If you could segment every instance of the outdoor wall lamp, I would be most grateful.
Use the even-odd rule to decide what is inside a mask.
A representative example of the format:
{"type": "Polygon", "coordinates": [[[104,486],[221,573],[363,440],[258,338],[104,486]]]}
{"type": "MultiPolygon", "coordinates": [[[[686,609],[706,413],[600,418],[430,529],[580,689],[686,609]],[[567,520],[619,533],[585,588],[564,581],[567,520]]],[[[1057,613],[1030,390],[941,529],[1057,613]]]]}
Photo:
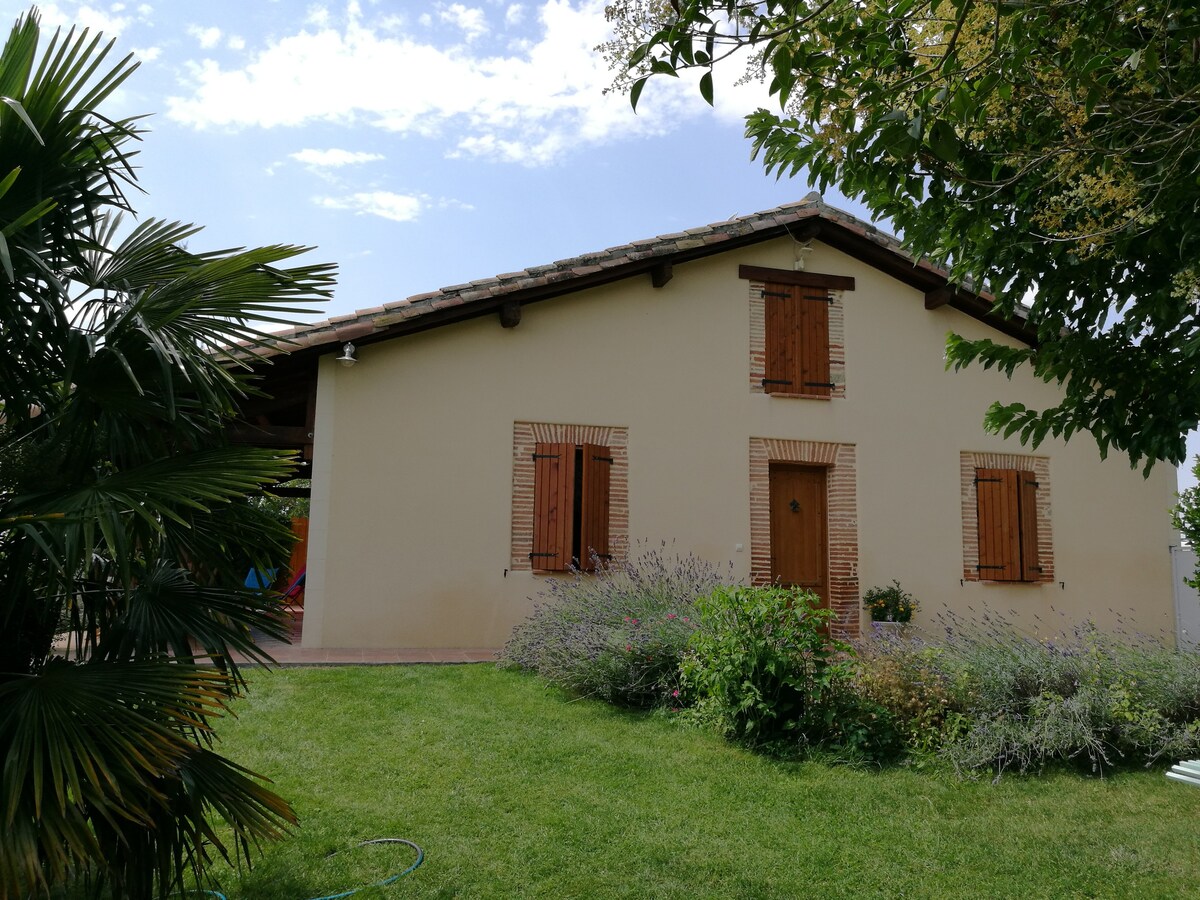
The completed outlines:
{"type": "Polygon", "coordinates": [[[356,349],[352,342],[348,342],[344,344],[342,355],[336,360],[346,367],[351,367],[355,365],[357,361],[356,356],[356,349]]]}

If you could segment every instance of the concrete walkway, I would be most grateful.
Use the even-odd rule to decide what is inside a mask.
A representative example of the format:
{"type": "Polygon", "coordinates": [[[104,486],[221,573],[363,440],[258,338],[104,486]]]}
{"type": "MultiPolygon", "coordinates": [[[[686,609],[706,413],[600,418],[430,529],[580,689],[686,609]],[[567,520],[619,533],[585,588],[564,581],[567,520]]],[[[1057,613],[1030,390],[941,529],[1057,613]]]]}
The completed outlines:
{"type": "MultiPolygon", "coordinates": [[[[303,648],[298,643],[288,644],[274,640],[260,639],[260,646],[282,666],[361,665],[387,665],[425,663],[463,663],[495,661],[497,651],[490,649],[455,648],[441,649],[405,649],[303,648]]],[[[245,662],[240,657],[237,662],[245,662]]]]}

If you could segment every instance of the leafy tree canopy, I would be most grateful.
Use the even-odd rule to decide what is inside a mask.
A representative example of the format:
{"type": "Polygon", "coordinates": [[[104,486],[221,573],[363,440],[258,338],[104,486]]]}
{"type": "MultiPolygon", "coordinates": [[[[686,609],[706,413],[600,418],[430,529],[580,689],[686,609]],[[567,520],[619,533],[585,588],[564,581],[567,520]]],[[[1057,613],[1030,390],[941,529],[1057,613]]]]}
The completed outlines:
{"type": "Polygon", "coordinates": [[[768,171],[791,176],[805,169],[822,190],[831,184],[893,222],[912,252],[945,267],[958,284],[987,286],[1004,315],[1026,315],[1039,339],[1034,349],[949,337],[948,365],[982,364],[1010,374],[1020,365],[1064,387],[1063,402],[1048,410],[996,404],[986,414],[987,427],[1037,445],[1047,436],[1091,432],[1104,455],[1111,447],[1127,454],[1132,465],[1185,459],[1185,435],[1200,419],[1200,7],[1173,0],[823,0],[617,0],[607,9],[617,37],[604,48],[636,105],[648,78],[701,68],[699,90],[712,102],[712,68],[744,48],[752,52],[751,73],[767,80],[780,108],[753,112],[746,131],[768,171]]]}

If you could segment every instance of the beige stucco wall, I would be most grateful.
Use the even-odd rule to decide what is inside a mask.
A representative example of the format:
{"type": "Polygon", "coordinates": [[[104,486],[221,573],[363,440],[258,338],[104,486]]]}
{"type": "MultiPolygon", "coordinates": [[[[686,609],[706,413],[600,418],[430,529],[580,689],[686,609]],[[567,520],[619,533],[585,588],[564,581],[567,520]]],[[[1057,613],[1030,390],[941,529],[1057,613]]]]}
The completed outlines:
{"type": "Polygon", "coordinates": [[[845,293],[846,399],[824,402],[750,393],[748,282],[738,277],[738,263],[791,269],[794,247],[784,240],[675,267],[673,281],[654,290],[647,276],[525,307],[519,327],[502,330],[494,315],[362,348],[354,369],[322,360],[318,394],[305,647],[498,647],[529,610],[544,576],[510,571],[513,422],[519,421],[628,427],[630,534],[633,540],[666,541],[716,561],[732,560],[740,577],[749,571],[748,441],[750,436],[856,444],[861,588],[898,580],[925,604],[917,621],[933,628],[938,607],[1003,610],[1040,631],[1090,617],[1104,627],[1117,627],[1119,617],[1143,632],[1169,631],[1173,623],[1169,515],[1176,470],[1161,464],[1146,481],[1121,458],[1102,463],[1089,436],[1030,450],[983,433],[981,419],[990,401],[1019,399],[1035,407],[1055,403],[1056,390],[1021,374],[1013,381],[980,369],[948,374],[942,361],[946,331],[997,338],[997,332],[949,308],[925,311],[922,294],[821,243],[806,258],[807,271],[856,277],[856,291],[845,293]],[[988,450],[1050,457],[1055,585],[964,584],[959,452],[988,450]]]}

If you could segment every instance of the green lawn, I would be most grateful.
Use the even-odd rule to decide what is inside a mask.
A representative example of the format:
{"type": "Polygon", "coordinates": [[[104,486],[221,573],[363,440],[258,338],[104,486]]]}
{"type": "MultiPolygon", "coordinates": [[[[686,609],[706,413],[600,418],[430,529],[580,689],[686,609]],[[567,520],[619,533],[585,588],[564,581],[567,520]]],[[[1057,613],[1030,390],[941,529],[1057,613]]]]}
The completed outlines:
{"type": "Polygon", "coordinates": [[[272,777],[303,820],[293,839],[271,846],[250,874],[226,873],[221,880],[229,899],[272,898],[300,900],[363,884],[405,868],[413,858],[404,848],[374,847],[328,857],[329,852],[372,837],[407,837],[426,849],[424,865],[394,885],[359,893],[356,897],[738,898],[839,897],[1194,897],[1200,889],[1200,790],[1167,781],[1159,770],[1092,780],[1062,773],[1039,778],[1007,777],[997,786],[907,770],[865,771],[823,765],[772,762],[660,717],[626,713],[596,702],[571,701],[529,676],[475,665],[293,669],[255,676],[251,696],[220,729],[223,750],[236,760],[272,777]]]}

